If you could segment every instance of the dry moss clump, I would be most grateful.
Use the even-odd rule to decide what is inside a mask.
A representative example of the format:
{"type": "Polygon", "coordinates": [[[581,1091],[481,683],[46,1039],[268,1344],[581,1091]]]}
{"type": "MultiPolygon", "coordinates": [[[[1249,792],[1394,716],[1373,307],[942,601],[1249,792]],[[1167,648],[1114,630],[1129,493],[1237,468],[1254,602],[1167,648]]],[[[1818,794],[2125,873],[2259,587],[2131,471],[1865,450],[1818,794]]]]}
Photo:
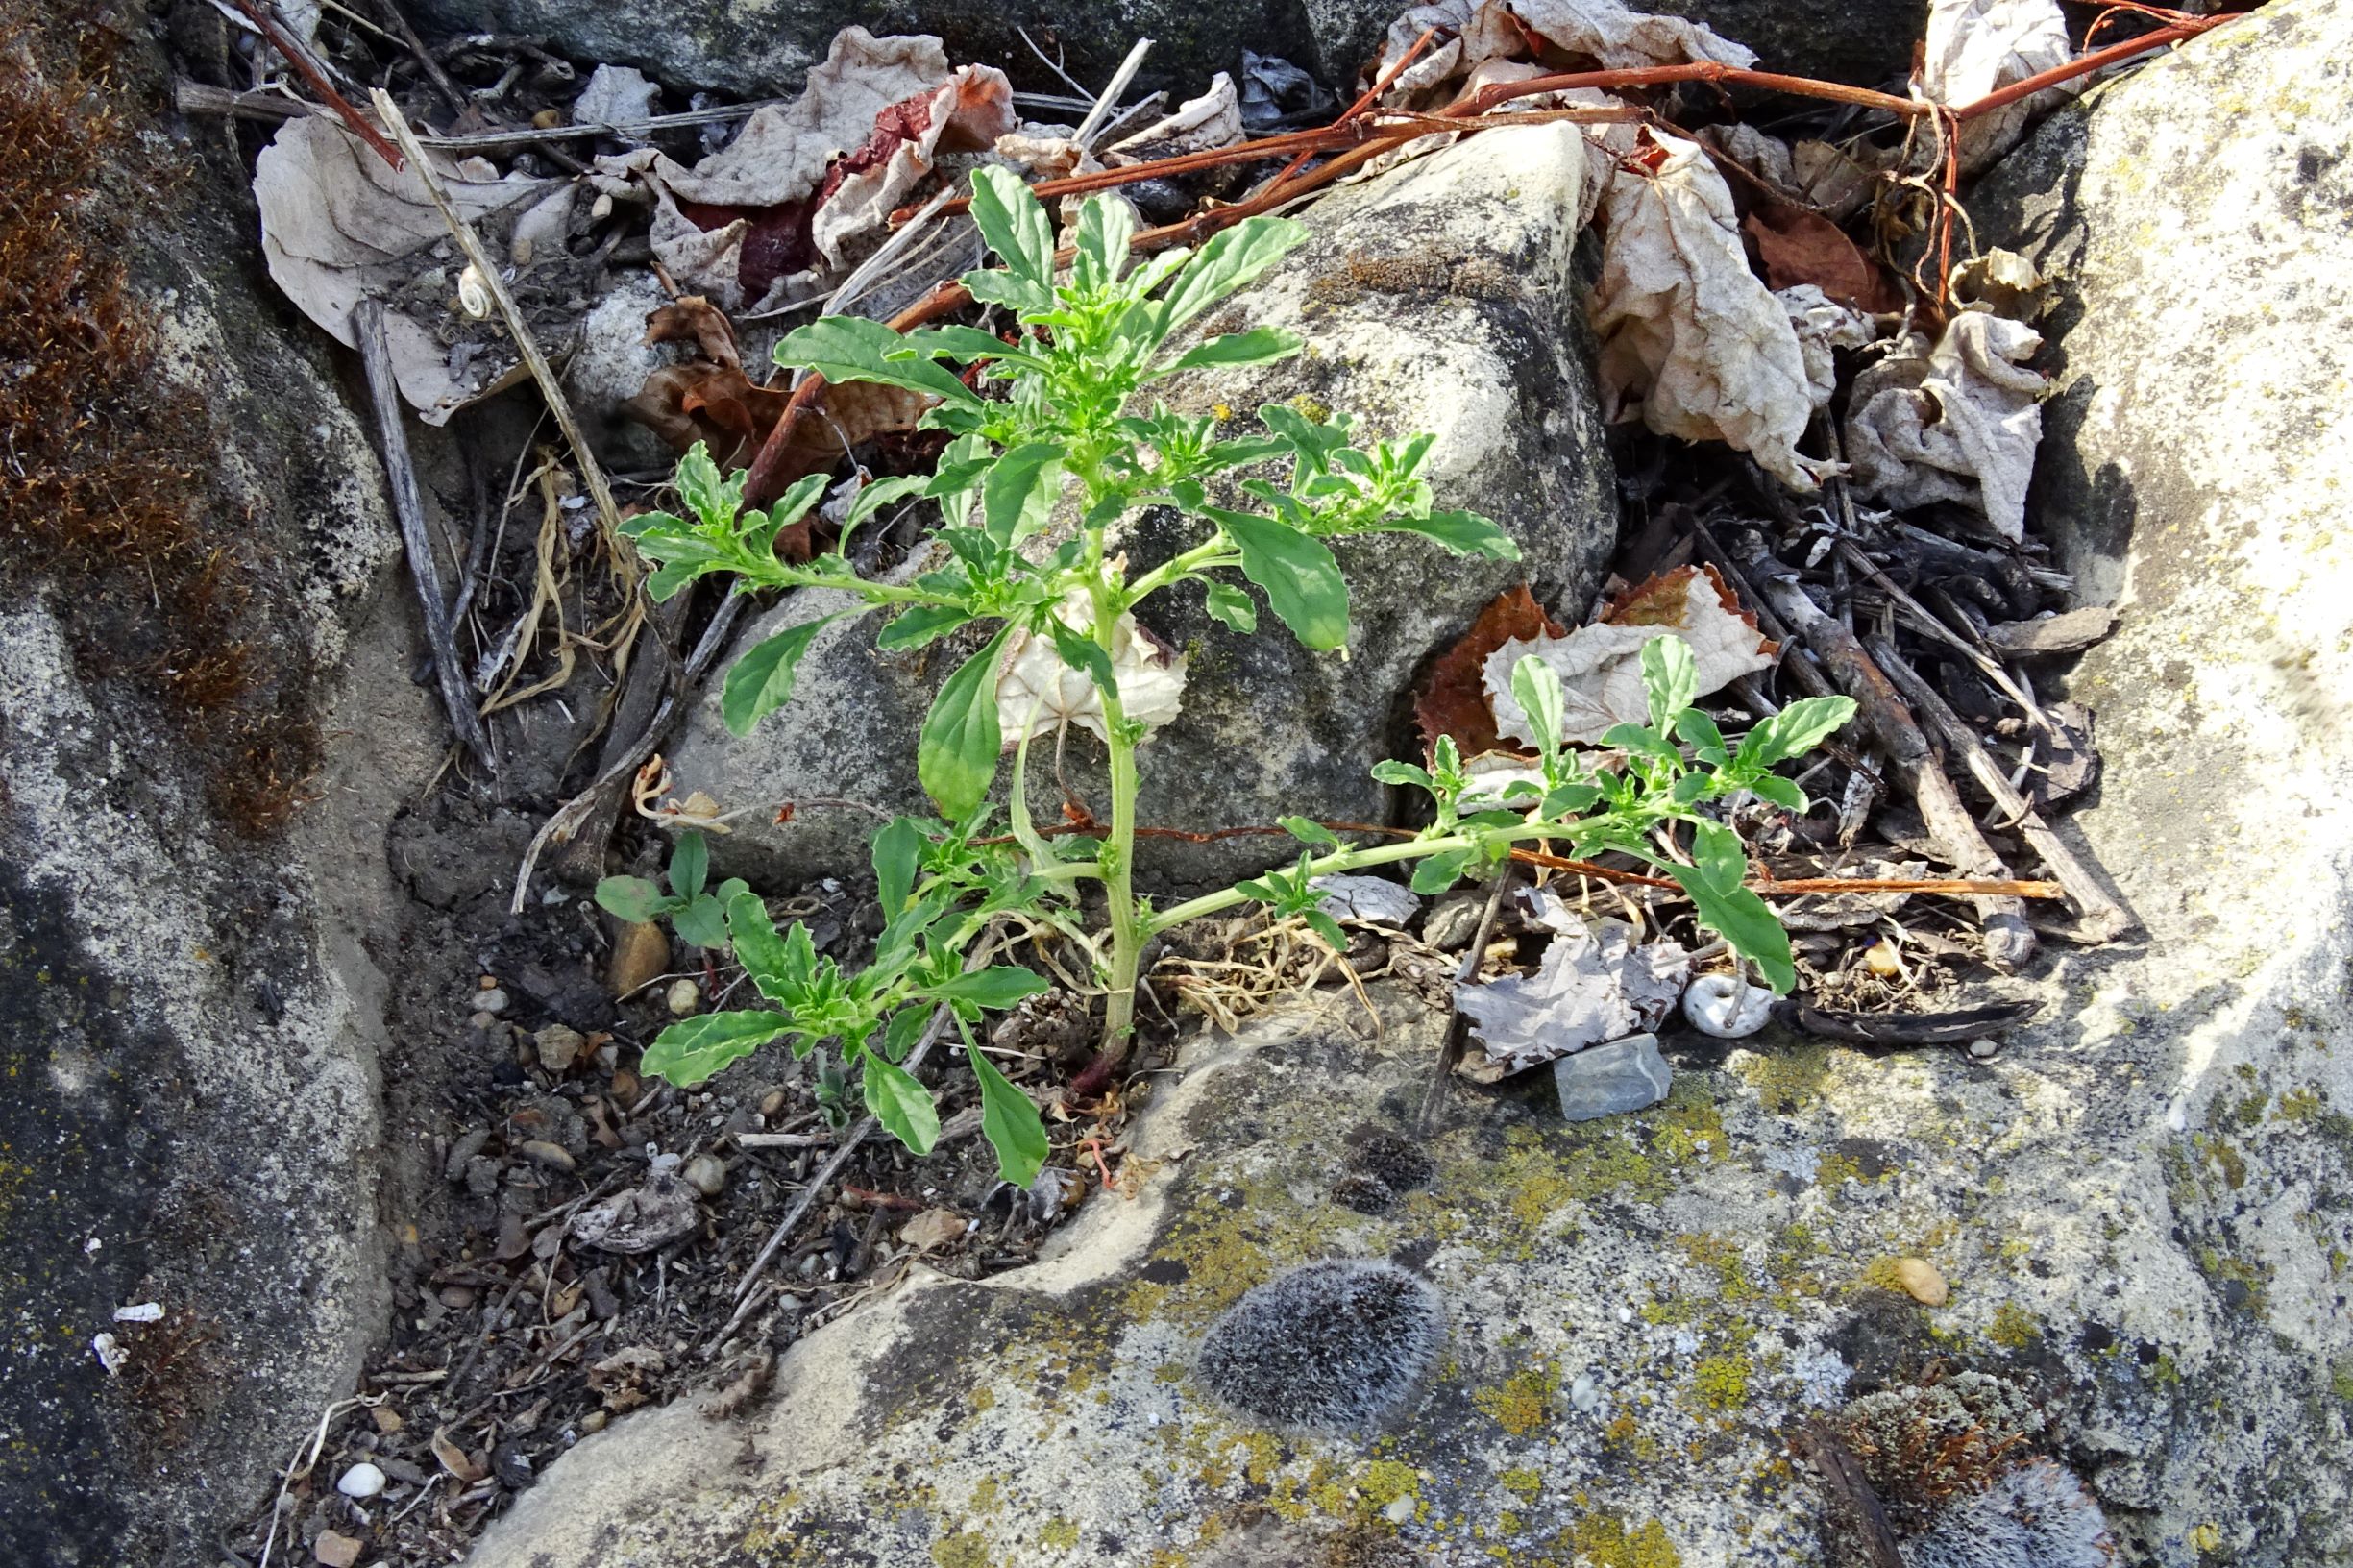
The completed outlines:
{"type": "Polygon", "coordinates": [[[155,86],[124,64],[125,40],[104,22],[23,0],[0,0],[0,586],[55,588],[82,667],[97,678],[128,679],[152,692],[203,765],[216,810],[245,832],[267,833],[291,815],[314,755],[315,732],[302,717],[279,712],[254,631],[247,516],[213,482],[217,422],[200,395],[161,374],[159,320],[132,285],[125,258],[148,249],[181,197],[179,170],[143,145],[134,122],[155,86]]]}

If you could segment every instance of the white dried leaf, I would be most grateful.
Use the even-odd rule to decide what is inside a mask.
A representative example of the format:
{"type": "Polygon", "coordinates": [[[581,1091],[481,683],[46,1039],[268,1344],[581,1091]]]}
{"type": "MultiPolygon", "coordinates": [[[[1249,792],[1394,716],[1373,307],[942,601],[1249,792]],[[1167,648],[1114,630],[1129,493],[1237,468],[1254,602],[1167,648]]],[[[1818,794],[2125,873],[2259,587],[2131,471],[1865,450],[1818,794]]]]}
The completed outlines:
{"type": "Polygon", "coordinates": [[[1104,163],[1113,167],[1231,146],[1245,139],[1238,94],[1228,73],[1218,72],[1206,93],[1185,102],[1174,113],[1123,138],[1103,152],[1104,163]]]}
{"type": "Polygon", "coordinates": [[[799,200],[817,189],[835,155],[861,146],[872,133],[875,117],[889,107],[944,83],[952,73],[939,37],[925,36],[877,37],[855,25],[836,35],[825,61],[810,70],[803,93],[791,104],[767,106],[753,112],[730,145],[689,169],[665,156],[654,159],[650,168],[676,196],[710,205],[760,208],[799,200]]]}
{"type": "MultiPolygon", "coordinates": [[[[1052,640],[1016,628],[1008,642],[996,694],[1003,747],[1010,751],[1027,736],[1053,733],[1072,723],[1107,740],[1101,695],[1090,674],[1065,665],[1052,640]]],[[[1125,716],[1151,730],[1170,723],[1179,713],[1187,668],[1184,656],[1141,627],[1129,613],[1115,624],[1111,663],[1125,716]]],[[[1056,609],[1057,618],[1071,630],[1088,633],[1092,624],[1091,606],[1084,592],[1074,592],[1056,609]]]]}
{"type": "MultiPolygon", "coordinates": [[[[2065,17],[2055,0],[1930,0],[1920,79],[1922,89],[1934,102],[1955,109],[2047,69],[2066,63],[2072,56],[2065,17]]],[[[1963,174],[1977,172],[2017,140],[2028,121],[2073,89],[2054,87],[1968,122],[1961,128],[1960,163],[1963,174]]]]}
{"type": "Polygon", "coordinates": [[[2022,539],[2025,498],[2041,429],[2040,400],[2048,383],[2027,364],[2043,339],[2022,322],[1981,311],[1964,311],[1952,319],[1932,350],[1923,334],[1910,334],[1887,356],[1855,377],[1846,423],[1846,446],[1856,492],[1897,509],[1950,501],[1976,509],[2003,538],[2022,539]]]}
{"type": "Polygon", "coordinates": [[[575,125],[614,125],[642,121],[653,114],[660,91],[658,86],[634,67],[600,63],[570,109],[570,118],[575,125]]]}
{"type": "Polygon", "coordinates": [[[1774,296],[1780,302],[1796,333],[1805,370],[1812,407],[1818,412],[1826,408],[1836,389],[1833,351],[1839,348],[1862,348],[1875,340],[1877,334],[1868,314],[1829,299],[1817,285],[1808,283],[1778,291],[1774,296]]]}
{"type": "Polygon", "coordinates": [[[1704,128],[1699,135],[1723,158],[1728,158],[1785,197],[1796,195],[1799,184],[1791,144],[1743,122],[1704,128]]]}
{"type": "Polygon", "coordinates": [[[1685,582],[1682,614],[1675,624],[1629,625],[1601,623],[1580,627],[1559,638],[1514,639],[1490,654],[1483,667],[1483,685],[1502,737],[1532,745],[1535,737],[1511,691],[1511,673],[1520,658],[1534,653],[1561,678],[1564,698],[1563,740],[1591,745],[1617,723],[1648,723],[1648,703],[1639,662],[1642,646],[1669,633],[1682,638],[1692,649],[1698,674],[1697,696],[1711,693],[1742,674],[1763,670],[1773,663],[1756,627],[1726,608],[1709,576],[1694,571],[1685,582]]]}
{"type": "Polygon", "coordinates": [[[1742,67],[1755,63],[1755,53],[1696,22],[1633,11],[1615,0],[1441,0],[1407,11],[1391,26],[1372,73],[1377,80],[1427,30],[1435,27],[1444,41],[1415,60],[1392,85],[1388,100],[1399,103],[1450,81],[1487,61],[1527,56],[1529,32],[1540,37],[1560,54],[1588,58],[1606,69],[1710,61],[1742,67]]]}
{"type": "Polygon", "coordinates": [[[1336,919],[1389,926],[1402,926],[1418,913],[1422,899],[1404,885],[1377,876],[1355,874],[1336,874],[1317,879],[1310,886],[1324,895],[1318,909],[1336,919]]]}
{"type": "Polygon", "coordinates": [[[1814,412],[1811,388],[1800,344],[1785,310],[1749,267],[1729,190],[1701,145],[1654,130],[1644,133],[1665,158],[1647,174],[1636,163],[1619,165],[1603,199],[1606,224],[1602,276],[1588,305],[1601,346],[1600,374],[1607,418],[1639,418],[1654,431],[1688,440],[1722,440],[1745,452],[1794,489],[1810,493],[1831,466],[1802,456],[1795,450],[1814,412]]]}
{"type": "Polygon", "coordinates": [[[1593,1045],[1655,1029],[1678,1001],[1690,970],[1689,954],[1671,939],[1638,943],[1633,926],[1606,919],[1559,936],[1547,947],[1536,972],[1484,983],[1457,984],[1455,997],[1478,1042],[1479,1055],[1467,1054],[1458,1070],[1474,1081],[1492,1082],[1593,1045]]]}
{"type": "MultiPolygon", "coordinates": [[[[436,263],[429,252],[448,237],[448,229],[413,166],[397,170],[337,125],[305,116],[283,124],[257,159],[253,186],[261,221],[264,257],[273,281],[311,321],[347,347],[357,347],[352,312],[362,298],[390,295],[436,263]]],[[[504,379],[460,381],[452,372],[449,349],[429,327],[395,309],[384,316],[394,378],[403,395],[428,425],[441,426],[459,406],[509,384],[504,379]]],[[[474,223],[549,192],[557,183],[516,175],[501,179],[478,160],[455,163],[428,152],[443,192],[459,213],[474,223]]]]}
{"type": "Polygon", "coordinates": [[[968,1223],[964,1216],[947,1208],[935,1208],[924,1211],[906,1222],[898,1234],[898,1240],[921,1253],[933,1251],[962,1238],[967,1232],[968,1223]]]}

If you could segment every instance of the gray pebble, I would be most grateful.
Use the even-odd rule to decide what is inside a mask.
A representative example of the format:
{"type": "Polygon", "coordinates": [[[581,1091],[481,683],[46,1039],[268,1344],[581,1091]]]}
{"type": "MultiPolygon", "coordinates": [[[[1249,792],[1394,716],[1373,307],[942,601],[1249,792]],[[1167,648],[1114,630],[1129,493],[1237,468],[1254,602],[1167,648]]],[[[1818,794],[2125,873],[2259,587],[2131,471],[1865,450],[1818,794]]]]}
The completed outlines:
{"type": "Polygon", "coordinates": [[[1553,1066],[1563,1118],[1575,1122],[1643,1109],[1660,1102],[1671,1089],[1672,1071],[1659,1053],[1654,1035],[1643,1034],[1599,1045],[1556,1059],[1553,1066]]]}

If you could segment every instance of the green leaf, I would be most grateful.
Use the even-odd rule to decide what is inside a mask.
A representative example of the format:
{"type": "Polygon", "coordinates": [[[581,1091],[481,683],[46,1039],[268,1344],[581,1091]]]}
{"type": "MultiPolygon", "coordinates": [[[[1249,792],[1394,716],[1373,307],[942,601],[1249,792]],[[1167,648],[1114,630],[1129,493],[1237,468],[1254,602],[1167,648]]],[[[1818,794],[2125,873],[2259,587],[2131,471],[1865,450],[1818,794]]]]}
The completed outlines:
{"type": "Polygon", "coordinates": [[[1681,762],[1679,752],[1654,730],[1647,726],[1630,723],[1623,723],[1612,726],[1601,736],[1598,744],[1603,747],[1626,750],[1631,754],[1651,757],[1663,761],[1681,762]]]}
{"type": "Polygon", "coordinates": [[[960,667],[944,684],[924,720],[919,738],[918,768],[920,783],[947,820],[958,821],[971,814],[985,797],[996,772],[1002,742],[995,696],[999,664],[1012,628],[1008,625],[960,667]]]}
{"type": "Polygon", "coordinates": [[[1294,838],[1307,845],[1336,850],[1342,848],[1342,843],[1334,832],[1318,822],[1301,816],[1292,815],[1278,817],[1277,823],[1294,838]]]}
{"type": "Polygon", "coordinates": [[[667,873],[673,892],[681,897],[690,898],[703,892],[707,879],[708,852],[706,840],[700,832],[687,831],[680,836],[672,851],[667,873]]]}
{"type": "Polygon", "coordinates": [[[1510,678],[1511,693],[1523,711],[1540,754],[1549,758],[1560,749],[1565,719],[1565,694],[1559,676],[1540,656],[1532,653],[1522,656],[1513,667],[1510,678]]]}
{"type": "MultiPolygon", "coordinates": [[[[737,958],[761,993],[771,1000],[789,1003],[795,999],[807,981],[813,963],[813,947],[803,947],[808,958],[797,961],[793,943],[777,932],[764,903],[756,894],[747,892],[726,903],[725,925],[737,958]]],[[[794,928],[802,943],[808,943],[807,930],[797,922],[794,928]]]]}
{"type": "Polygon", "coordinates": [[[1846,697],[1803,698],[1755,725],[1743,740],[1734,761],[1741,771],[1760,770],[1809,751],[1851,720],[1857,708],[1854,700],[1846,697]]]}
{"type": "Polygon", "coordinates": [[[1227,583],[1210,581],[1205,583],[1207,611],[1211,617],[1233,630],[1246,635],[1255,632],[1257,625],[1256,604],[1247,594],[1227,583]]]}
{"type": "Polygon", "coordinates": [[[1447,891],[1459,881],[1475,857],[1475,851],[1465,849],[1441,852],[1421,860],[1416,867],[1409,885],[1414,893],[1432,895],[1447,891]]]}
{"type": "Polygon", "coordinates": [[[819,633],[839,614],[801,623],[767,639],[743,655],[729,671],[723,685],[721,712],[728,730],[737,737],[747,736],[761,719],[789,702],[796,685],[797,666],[819,633]]]}
{"type": "Polygon", "coordinates": [[[1718,892],[1728,892],[1741,886],[1749,869],[1744,849],[1738,837],[1730,828],[1713,821],[1701,821],[1695,825],[1693,850],[1694,870],[1718,892]]]}
{"type": "Polygon", "coordinates": [[[931,482],[929,477],[921,475],[903,475],[871,481],[861,488],[845,516],[843,530],[845,536],[881,508],[922,494],[931,482]]]}
{"type": "Polygon", "coordinates": [[[925,841],[918,820],[903,816],[895,818],[875,834],[870,846],[871,859],[878,878],[880,905],[886,921],[905,908],[917,876],[925,841]]]}
{"type": "Polygon", "coordinates": [[[1216,234],[1178,273],[1157,314],[1156,326],[1163,336],[1212,307],[1214,304],[1252,282],[1311,237],[1305,226],[1292,220],[1255,216],[1216,234]]]}
{"type": "Polygon", "coordinates": [[[673,923],[679,936],[694,945],[713,949],[724,949],[729,942],[725,921],[725,902],[706,893],[683,900],[673,914],[673,923]]]}
{"type": "Polygon", "coordinates": [[[623,920],[634,923],[649,923],[671,909],[673,902],[649,879],[631,876],[616,876],[601,879],[593,895],[600,906],[623,920]]]}
{"type": "Polygon", "coordinates": [[[1049,989],[1048,982],[1026,968],[1006,965],[963,973],[930,990],[938,1000],[968,1003],[984,1009],[996,1010],[1012,1007],[1027,997],[1041,993],[1049,989]]]}
{"type": "Polygon", "coordinates": [[[1035,1104],[1012,1085],[968,1039],[966,1042],[967,1055],[978,1081],[982,1095],[983,1132],[998,1157],[998,1176],[1017,1187],[1026,1188],[1035,1181],[1048,1152],[1047,1138],[1035,1104]]]}
{"type": "Polygon", "coordinates": [[[976,270],[963,274],[959,281],[978,304],[997,306],[1026,316],[1035,316],[1046,310],[1053,302],[1050,293],[1026,278],[1007,270],[976,270]]]}
{"type": "Polygon", "coordinates": [[[934,1011],[930,1006],[915,1006],[902,1009],[893,1016],[885,1029],[881,1044],[882,1053],[893,1062],[903,1062],[919,1041],[934,1011]]]}
{"type": "Polygon", "coordinates": [[[993,456],[988,442],[977,434],[966,434],[951,442],[942,453],[927,493],[939,502],[944,527],[953,528],[965,525],[973,502],[980,476],[993,456]],[[953,488],[944,488],[942,481],[946,481],[953,488]]]}
{"type": "Polygon", "coordinates": [[[1323,652],[1344,647],[1350,631],[1348,590],[1331,551],[1322,542],[1286,526],[1251,515],[1219,510],[1212,514],[1235,541],[1242,556],[1242,574],[1267,593],[1270,607],[1307,647],[1323,652]]]}
{"type": "Polygon", "coordinates": [[[974,170],[971,181],[970,214],[990,246],[1016,277],[1033,285],[1041,305],[1050,298],[1053,276],[1053,233],[1051,221],[1044,208],[1018,176],[999,165],[985,165],[974,170]]]}
{"type": "Polygon", "coordinates": [[[680,460],[675,475],[675,482],[682,498],[704,526],[715,529],[731,527],[740,504],[744,479],[740,477],[730,484],[722,475],[704,442],[697,441],[680,460]]]}
{"type": "Polygon", "coordinates": [[[1297,334],[1281,329],[1263,327],[1213,337],[1193,346],[1175,360],[1153,370],[1145,379],[1150,380],[1190,370],[1265,364],[1298,354],[1305,344],[1297,334]]]}
{"type": "Polygon", "coordinates": [[[1692,649],[1679,636],[1668,635],[1653,639],[1641,648],[1641,665],[1653,727],[1662,735],[1669,732],[1677,716],[1689,706],[1697,693],[1698,677],[1692,649]]]}
{"type": "Polygon", "coordinates": [[[1333,917],[1319,909],[1301,911],[1299,918],[1336,953],[1345,953],[1348,945],[1346,937],[1338,923],[1333,917]]]}
{"type": "Polygon", "coordinates": [[[831,381],[872,381],[927,393],[952,401],[978,404],[982,400],[951,372],[927,357],[894,358],[903,347],[900,335],[883,323],[852,316],[827,316],[799,328],[779,342],[773,355],[780,366],[811,369],[831,381]]]}
{"type": "Polygon", "coordinates": [[[1693,708],[1687,708],[1677,716],[1674,728],[1677,735],[1695,747],[1696,760],[1710,767],[1724,767],[1729,759],[1722,734],[1711,716],[1693,708]]]}
{"type": "Polygon", "coordinates": [[[1434,512],[1424,518],[1399,517],[1369,525],[1358,531],[1408,532],[1431,539],[1458,555],[1479,555],[1501,560],[1518,560],[1523,553],[1517,543],[1496,524],[1478,514],[1460,511],[1434,512]]]}
{"type": "Polygon", "coordinates": [[[640,1070],[685,1089],[699,1085],[738,1059],[748,1055],[784,1033],[791,1023],[785,1015],[768,1011],[736,1011],[703,1015],[674,1023],[663,1030],[644,1054],[640,1070]]]}
{"type": "Polygon", "coordinates": [[[1091,636],[1069,627],[1056,616],[1048,615],[1046,626],[1059,658],[1067,667],[1087,673],[1098,689],[1115,698],[1117,694],[1115,674],[1109,655],[1091,636]]]}
{"type": "Polygon", "coordinates": [[[865,1103],[883,1127],[917,1156],[928,1155],[937,1142],[941,1125],[932,1096],[910,1072],[879,1054],[866,1053],[862,1072],[865,1103]]]}
{"type": "Polygon", "coordinates": [[[980,481],[986,531],[1000,544],[1014,544],[1043,527],[1063,487],[1065,449],[1057,442],[1030,442],[1007,452],[991,466],[980,481]]]}
{"type": "Polygon", "coordinates": [[[1544,796],[1541,808],[1542,814],[1546,819],[1559,819],[1587,810],[1602,799],[1603,792],[1595,785],[1580,782],[1567,782],[1559,785],[1544,796]]]}
{"type": "Polygon", "coordinates": [[[1081,290],[1095,290],[1116,281],[1127,260],[1134,231],[1134,212],[1125,201],[1098,194],[1082,204],[1075,239],[1074,282],[1081,290]]]}
{"type": "Polygon", "coordinates": [[[1411,786],[1434,792],[1434,785],[1431,773],[1420,767],[1395,760],[1385,760],[1374,765],[1369,774],[1376,782],[1395,786],[1411,786]]]}
{"type": "Polygon", "coordinates": [[[1809,809],[1808,797],[1795,782],[1772,773],[1764,773],[1748,781],[1745,787],[1760,798],[1794,813],[1802,814],[1809,809]]]}
{"type": "Polygon", "coordinates": [[[1787,994],[1796,981],[1788,936],[1770,908],[1752,890],[1737,886],[1726,891],[1716,887],[1699,868],[1671,867],[1666,870],[1691,898],[1700,922],[1721,935],[1735,952],[1756,964],[1776,994],[1787,994]]]}
{"type": "Polygon", "coordinates": [[[910,649],[925,646],[974,618],[959,605],[918,605],[907,609],[884,625],[876,639],[877,649],[887,651],[910,649]]]}

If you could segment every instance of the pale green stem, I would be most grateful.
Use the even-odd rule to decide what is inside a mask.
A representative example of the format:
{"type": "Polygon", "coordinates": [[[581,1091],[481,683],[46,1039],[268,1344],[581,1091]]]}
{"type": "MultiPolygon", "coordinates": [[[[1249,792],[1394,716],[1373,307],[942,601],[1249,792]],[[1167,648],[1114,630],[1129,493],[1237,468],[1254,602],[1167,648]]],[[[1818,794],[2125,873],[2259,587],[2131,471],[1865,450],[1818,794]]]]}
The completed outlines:
{"type": "Polygon", "coordinates": [[[1136,580],[1118,600],[1121,610],[1131,609],[1154,593],[1193,574],[1238,563],[1239,557],[1232,552],[1231,542],[1220,528],[1206,542],[1166,561],[1136,580]]]}

